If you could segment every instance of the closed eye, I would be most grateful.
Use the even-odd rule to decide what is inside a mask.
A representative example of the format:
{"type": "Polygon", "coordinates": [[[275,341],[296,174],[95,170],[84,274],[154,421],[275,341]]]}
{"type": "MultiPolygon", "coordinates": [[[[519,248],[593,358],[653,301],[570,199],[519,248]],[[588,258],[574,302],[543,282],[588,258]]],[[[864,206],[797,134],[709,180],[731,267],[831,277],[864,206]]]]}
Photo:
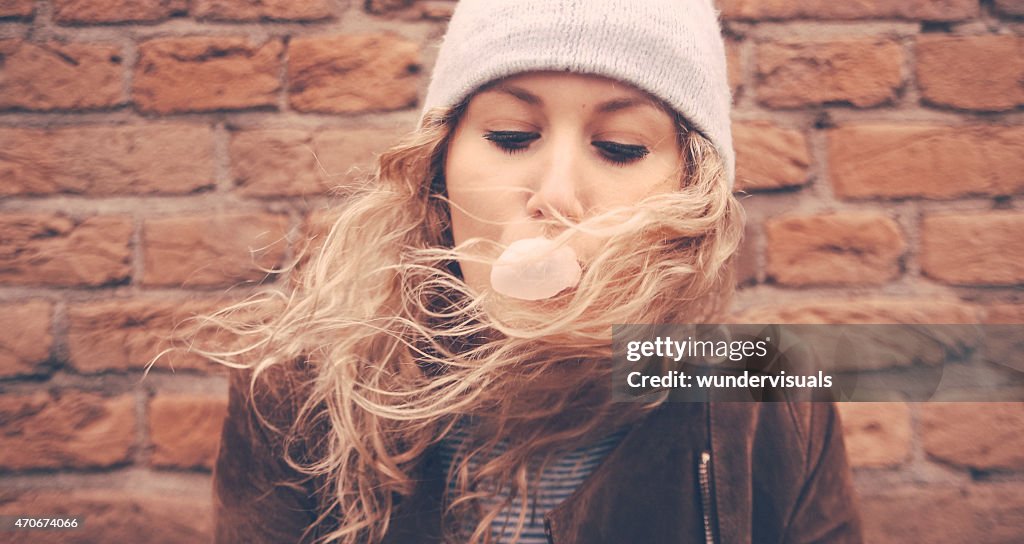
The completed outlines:
{"type": "MultiPolygon", "coordinates": [[[[609,141],[595,141],[591,143],[597,149],[602,158],[612,164],[622,166],[642,159],[649,154],[650,150],[642,145],[632,145],[609,141]]],[[[540,138],[540,134],[535,132],[511,131],[490,131],[485,134],[484,138],[492,142],[503,151],[510,155],[525,151],[532,142],[540,138]]]]}
{"type": "Polygon", "coordinates": [[[591,143],[600,150],[602,157],[616,165],[624,165],[638,161],[648,155],[650,151],[647,147],[640,145],[632,145],[606,141],[596,141],[591,143]]]}
{"type": "Polygon", "coordinates": [[[539,138],[541,134],[534,132],[510,131],[490,131],[485,134],[485,138],[493,143],[507,153],[512,154],[525,151],[531,142],[539,138]]]}

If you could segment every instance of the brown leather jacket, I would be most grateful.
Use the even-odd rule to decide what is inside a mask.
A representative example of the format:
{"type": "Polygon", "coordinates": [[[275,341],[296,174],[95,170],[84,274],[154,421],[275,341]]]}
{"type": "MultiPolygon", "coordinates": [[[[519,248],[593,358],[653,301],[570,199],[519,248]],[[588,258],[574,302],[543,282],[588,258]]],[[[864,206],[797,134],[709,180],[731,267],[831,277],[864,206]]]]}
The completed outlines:
{"type": "MultiPolygon", "coordinates": [[[[861,543],[860,524],[837,411],[832,403],[666,403],[630,431],[620,444],[569,498],[544,517],[550,543],[861,543]]],[[[232,371],[229,406],[214,474],[216,543],[313,542],[315,531],[302,540],[303,532],[314,523],[318,503],[312,485],[280,485],[299,476],[280,460],[281,442],[276,434],[255,422],[247,395],[248,372],[232,371]]],[[[424,478],[416,493],[400,502],[385,540],[387,544],[440,542],[439,503],[443,482],[429,455],[423,467],[424,478]]],[[[258,388],[254,404],[276,424],[287,424],[301,401],[295,376],[282,371],[265,374],[272,386],[258,388]]]]}

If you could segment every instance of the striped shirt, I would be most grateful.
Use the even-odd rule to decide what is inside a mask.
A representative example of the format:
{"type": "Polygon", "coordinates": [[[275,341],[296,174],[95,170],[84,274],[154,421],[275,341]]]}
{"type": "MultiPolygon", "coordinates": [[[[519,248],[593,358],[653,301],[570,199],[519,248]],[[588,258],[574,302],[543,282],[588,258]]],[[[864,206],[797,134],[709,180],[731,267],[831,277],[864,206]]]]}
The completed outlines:
{"type": "MultiPolygon", "coordinates": [[[[548,540],[545,534],[544,515],[568,498],[599,465],[604,458],[614,449],[629,430],[624,428],[609,435],[596,443],[567,452],[553,459],[544,469],[537,488],[531,491],[530,507],[520,536],[515,542],[519,544],[547,544],[548,540]]],[[[510,544],[523,506],[518,499],[501,509],[491,525],[492,542],[502,544],[510,544]]],[[[438,450],[439,469],[446,478],[457,451],[466,440],[468,431],[464,426],[456,426],[450,434],[440,442],[438,450]]],[[[484,502],[483,508],[487,511],[498,503],[508,498],[508,493],[505,489],[503,494],[484,502]]],[[[467,539],[477,524],[473,522],[462,524],[462,537],[467,539]]],[[[494,456],[507,450],[505,444],[501,442],[495,449],[494,456]]],[[[448,482],[448,493],[454,493],[456,485],[454,479],[448,482]]],[[[471,470],[480,466],[481,462],[474,460],[470,465],[471,470]]]]}

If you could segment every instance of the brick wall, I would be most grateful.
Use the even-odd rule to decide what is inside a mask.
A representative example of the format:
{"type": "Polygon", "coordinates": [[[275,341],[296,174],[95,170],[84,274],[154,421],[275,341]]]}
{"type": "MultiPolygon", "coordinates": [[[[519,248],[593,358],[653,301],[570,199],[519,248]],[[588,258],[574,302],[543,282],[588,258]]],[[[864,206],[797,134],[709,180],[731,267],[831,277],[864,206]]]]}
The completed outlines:
{"type": "MultiPolygon", "coordinates": [[[[308,230],[337,199],[330,194],[416,121],[438,38],[454,3],[448,1],[356,0],[0,0],[0,433],[0,513],[79,513],[90,517],[77,542],[121,541],[196,542],[211,532],[209,479],[225,405],[225,375],[196,358],[165,359],[142,380],[142,370],[182,318],[244,296],[279,278],[265,272],[296,255],[308,230]]],[[[739,181],[750,222],[742,258],[737,312],[750,318],[784,321],[1024,322],[1024,7],[1020,0],[760,0],[719,0],[728,35],[739,181]]],[[[1024,533],[1024,407],[1019,403],[913,404],[844,404],[842,414],[870,542],[1017,542],[1024,533]]]]}

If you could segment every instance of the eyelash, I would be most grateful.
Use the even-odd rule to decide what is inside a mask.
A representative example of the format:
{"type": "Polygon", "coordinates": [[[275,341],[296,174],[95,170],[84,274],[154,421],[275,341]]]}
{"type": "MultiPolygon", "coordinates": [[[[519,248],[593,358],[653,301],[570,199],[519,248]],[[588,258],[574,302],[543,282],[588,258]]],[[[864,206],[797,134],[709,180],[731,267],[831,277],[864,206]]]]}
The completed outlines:
{"type": "MultiPolygon", "coordinates": [[[[600,156],[609,163],[618,166],[624,166],[642,159],[649,154],[649,149],[644,146],[623,144],[609,141],[597,141],[591,143],[601,151],[600,156]]],[[[510,155],[526,151],[530,142],[539,138],[539,134],[535,133],[516,131],[488,131],[484,137],[493,143],[504,152],[510,155]]]]}

